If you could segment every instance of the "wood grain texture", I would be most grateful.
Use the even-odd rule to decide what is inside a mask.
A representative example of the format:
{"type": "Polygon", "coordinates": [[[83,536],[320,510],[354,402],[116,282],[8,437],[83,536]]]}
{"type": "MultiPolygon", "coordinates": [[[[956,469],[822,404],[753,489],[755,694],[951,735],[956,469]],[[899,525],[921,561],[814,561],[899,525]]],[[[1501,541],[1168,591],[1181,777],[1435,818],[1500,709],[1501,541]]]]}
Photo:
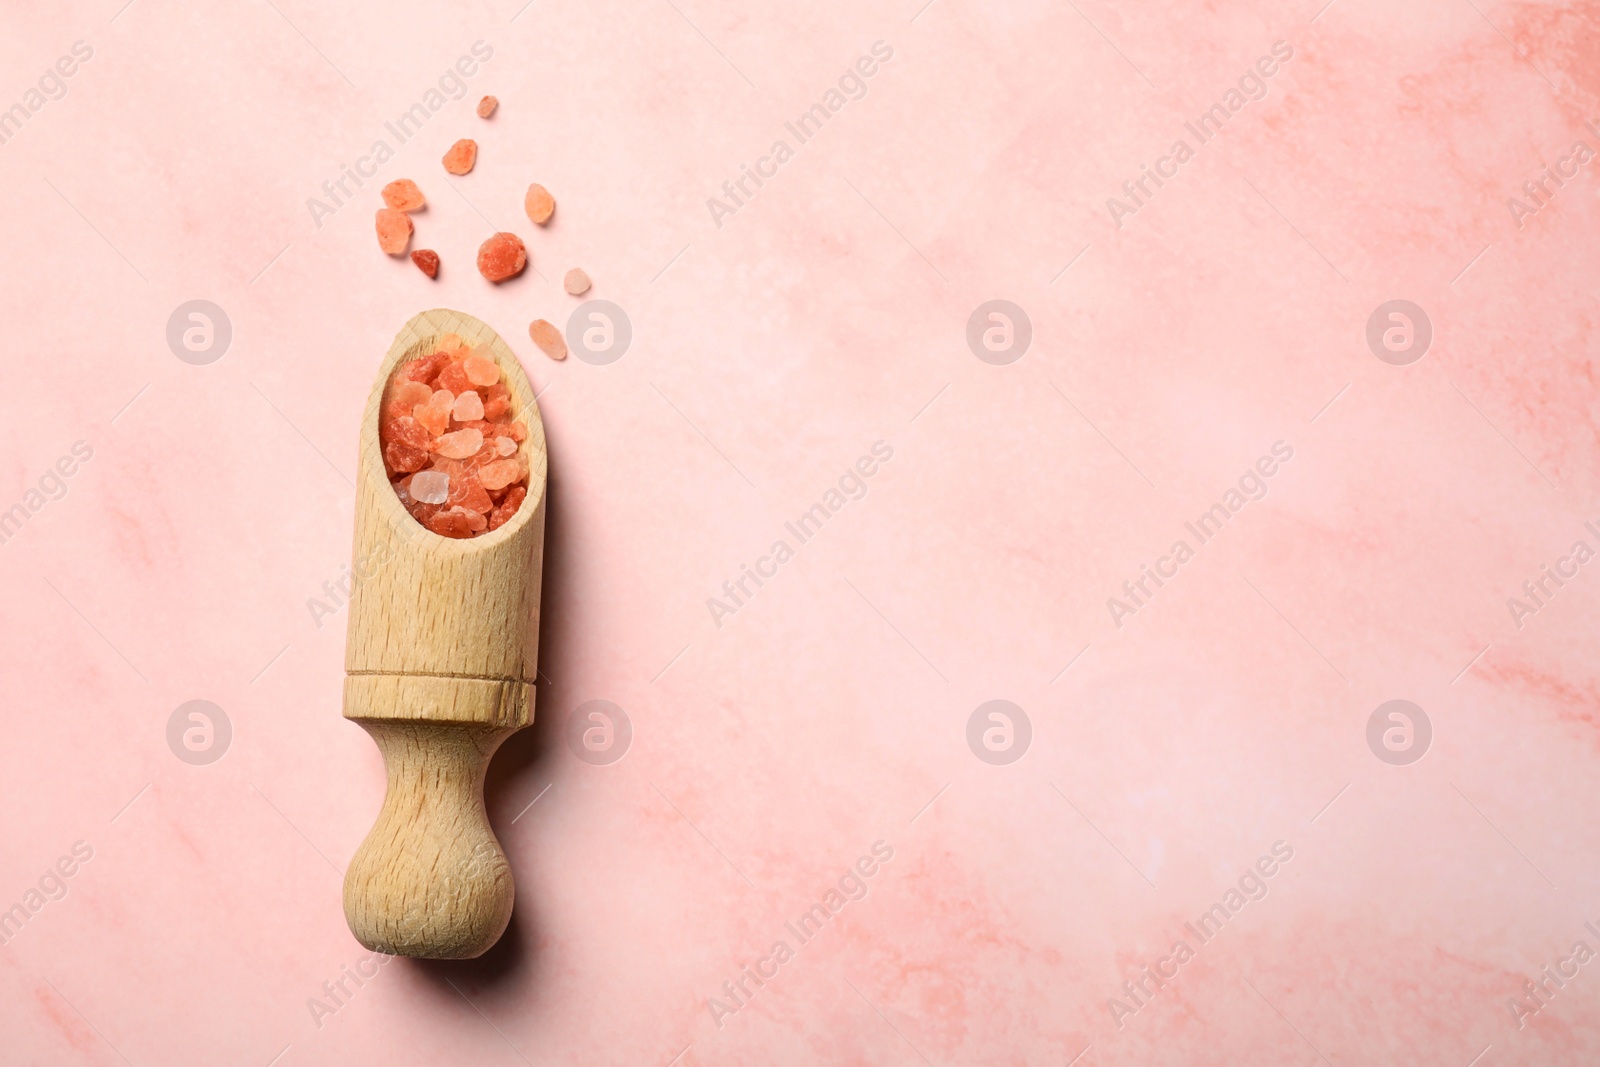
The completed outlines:
{"type": "Polygon", "coordinates": [[[343,893],[347,920],[358,941],[379,952],[427,958],[472,958],[497,942],[508,923],[515,897],[511,871],[483,807],[482,788],[489,758],[508,735],[532,722],[547,471],[544,434],[532,388],[514,354],[485,323],[457,311],[435,310],[417,315],[401,330],[377,374],[361,426],[355,530],[355,584],[350,606],[343,713],[371,733],[385,759],[388,788],[376,823],[347,868],[343,893]],[[527,500],[501,528],[469,539],[444,538],[425,529],[405,511],[388,480],[378,441],[378,421],[387,380],[398,363],[432,352],[436,339],[449,332],[490,350],[511,393],[513,415],[528,427],[527,439],[518,446],[530,469],[527,500]]]}

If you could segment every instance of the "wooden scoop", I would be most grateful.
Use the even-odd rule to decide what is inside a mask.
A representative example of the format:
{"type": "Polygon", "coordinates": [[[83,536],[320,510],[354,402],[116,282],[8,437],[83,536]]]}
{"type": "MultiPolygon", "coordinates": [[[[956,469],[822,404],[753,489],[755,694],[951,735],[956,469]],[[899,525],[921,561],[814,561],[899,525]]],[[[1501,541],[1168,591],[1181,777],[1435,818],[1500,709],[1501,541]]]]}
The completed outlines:
{"type": "Polygon", "coordinates": [[[343,887],[348,926],[363,946],[387,954],[446,959],[478,957],[500,939],[515,901],[512,873],[484,809],[483,785],[488,762],[505,737],[532,722],[547,471],[544,431],[531,387],[515,355],[485,323],[457,311],[433,310],[414,316],[399,333],[380,369],[362,420],[355,520],[355,585],[350,604],[343,714],[368,730],[384,756],[388,788],[377,822],[349,864],[343,887]],[[405,510],[388,479],[379,445],[379,420],[385,387],[397,363],[433,353],[436,339],[451,332],[493,356],[510,391],[513,416],[528,428],[520,449],[530,471],[526,501],[499,529],[462,540],[440,536],[424,528],[405,510]]]}

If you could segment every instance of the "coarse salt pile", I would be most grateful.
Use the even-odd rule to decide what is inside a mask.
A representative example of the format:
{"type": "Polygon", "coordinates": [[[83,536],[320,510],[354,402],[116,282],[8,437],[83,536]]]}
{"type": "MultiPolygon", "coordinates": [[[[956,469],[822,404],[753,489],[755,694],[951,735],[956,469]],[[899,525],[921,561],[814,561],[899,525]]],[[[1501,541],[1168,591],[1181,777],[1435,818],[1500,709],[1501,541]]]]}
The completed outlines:
{"type": "Polygon", "coordinates": [[[419,523],[438,535],[465,539],[498,528],[515,515],[527,495],[528,468],[517,447],[528,436],[526,426],[512,418],[510,391],[501,380],[500,366],[483,350],[472,351],[460,337],[449,333],[436,342],[433,354],[398,365],[387,385],[382,403],[379,439],[388,476],[402,504],[419,523]]]}

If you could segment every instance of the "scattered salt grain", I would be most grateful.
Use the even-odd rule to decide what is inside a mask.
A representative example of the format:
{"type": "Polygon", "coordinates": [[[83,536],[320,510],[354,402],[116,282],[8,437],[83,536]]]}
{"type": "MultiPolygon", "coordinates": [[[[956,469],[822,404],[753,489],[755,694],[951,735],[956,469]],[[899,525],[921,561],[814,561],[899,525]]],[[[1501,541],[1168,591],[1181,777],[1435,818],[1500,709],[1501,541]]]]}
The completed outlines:
{"type": "Polygon", "coordinates": [[[447,172],[454,175],[465,175],[474,169],[478,147],[475,141],[468,139],[460,139],[447,152],[443,158],[443,165],[447,172]]]}
{"type": "Polygon", "coordinates": [[[559,329],[545,319],[537,319],[529,325],[529,333],[531,338],[546,355],[555,360],[564,360],[568,353],[567,345],[559,329]]]}
{"type": "Polygon", "coordinates": [[[386,207],[377,211],[375,221],[377,237],[381,250],[390,255],[400,255],[404,252],[413,232],[413,224],[409,215],[397,209],[386,207]]]}
{"type": "Polygon", "coordinates": [[[388,207],[406,212],[417,211],[425,205],[425,198],[416,183],[409,179],[397,179],[384,186],[381,192],[382,198],[388,207]]]}
{"type": "Polygon", "coordinates": [[[480,246],[477,259],[477,266],[481,274],[491,282],[499,283],[524,271],[528,259],[525,245],[517,235],[507,232],[500,232],[492,236],[480,246]]]}
{"type": "Polygon", "coordinates": [[[542,185],[535,183],[530,185],[525,196],[525,210],[531,221],[541,226],[547,223],[551,217],[555,208],[554,198],[542,185]]]}
{"type": "Polygon", "coordinates": [[[426,249],[420,249],[411,252],[411,261],[430,279],[437,277],[441,259],[435,251],[426,249]]]}

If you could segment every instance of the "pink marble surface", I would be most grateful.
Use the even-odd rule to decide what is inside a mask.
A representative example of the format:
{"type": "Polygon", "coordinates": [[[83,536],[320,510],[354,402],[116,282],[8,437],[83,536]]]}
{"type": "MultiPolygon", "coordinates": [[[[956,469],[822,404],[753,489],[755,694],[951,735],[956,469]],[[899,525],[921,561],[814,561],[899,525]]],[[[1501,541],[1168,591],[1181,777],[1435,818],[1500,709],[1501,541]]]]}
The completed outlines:
{"type": "Polygon", "coordinates": [[[1600,834],[1595,825],[1600,518],[1595,347],[1600,4],[1504,2],[854,4],[228,4],[9,3],[0,40],[0,109],[18,105],[0,148],[7,349],[0,510],[19,504],[0,550],[7,736],[0,772],[0,1061],[45,1064],[1565,1064],[1600,1061],[1600,834]],[[518,909],[503,944],[475,963],[373,962],[345,929],[339,874],[378,810],[383,772],[374,745],[339,713],[345,614],[313,610],[350,559],[356,426],[377,360],[409,315],[439,305],[478,314],[505,334],[540,389],[552,471],[537,722],[496,758],[487,802],[517,872],[518,909]],[[579,264],[633,323],[632,346],[612,365],[549,361],[527,341],[529,319],[567,320],[561,273],[579,264]],[[437,283],[375,248],[379,184],[412,176],[431,198],[416,241],[445,259],[437,283]],[[608,766],[579,761],[566,740],[575,707],[610,700],[630,717],[632,747],[608,766]],[[1032,344],[1007,366],[979,360],[965,339],[969,315],[994,298],[1024,309],[1032,344]],[[182,362],[166,341],[173,309],[198,298],[224,309],[233,340],[213,363],[182,362]],[[1421,306],[1433,335],[1420,360],[1394,366],[1367,345],[1368,317],[1396,298],[1421,306]],[[1367,742],[1373,710],[1398,698],[1423,708],[1432,731],[1421,760],[1394,766],[1367,742]],[[168,747],[168,720],[188,700],[212,701],[232,725],[221,759],[195,766],[168,747]],[[526,236],[537,270],[496,290],[470,267],[476,245],[497,226],[526,236]],[[966,740],[975,708],[999,698],[1024,710],[1003,766],[966,740]],[[537,233],[519,209],[534,179],[558,198],[556,223],[537,233]],[[482,144],[476,172],[448,181],[438,157],[462,135],[482,144]],[[770,574],[728,613],[709,604],[748,564],[770,574]],[[785,126],[817,103],[838,105],[804,144],[785,126]],[[830,517],[803,545],[785,526],[820,502],[830,517]],[[421,101],[428,119],[402,144],[385,125],[421,101]],[[338,204],[322,187],[358,165],[371,175],[338,204]],[[1203,543],[1186,525],[1220,502],[1228,520],[1203,543]],[[846,475],[877,443],[893,455],[858,484],[846,475]],[[1218,102],[1227,122],[1204,142],[1187,126],[1218,102]],[[827,919],[803,942],[789,926],[818,903],[827,919]],[[488,123],[471,112],[483,92],[503,102],[488,123]],[[769,175],[729,200],[745,165],[769,175]],[[1220,930],[1190,930],[1216,904],[1220,930]]]}

